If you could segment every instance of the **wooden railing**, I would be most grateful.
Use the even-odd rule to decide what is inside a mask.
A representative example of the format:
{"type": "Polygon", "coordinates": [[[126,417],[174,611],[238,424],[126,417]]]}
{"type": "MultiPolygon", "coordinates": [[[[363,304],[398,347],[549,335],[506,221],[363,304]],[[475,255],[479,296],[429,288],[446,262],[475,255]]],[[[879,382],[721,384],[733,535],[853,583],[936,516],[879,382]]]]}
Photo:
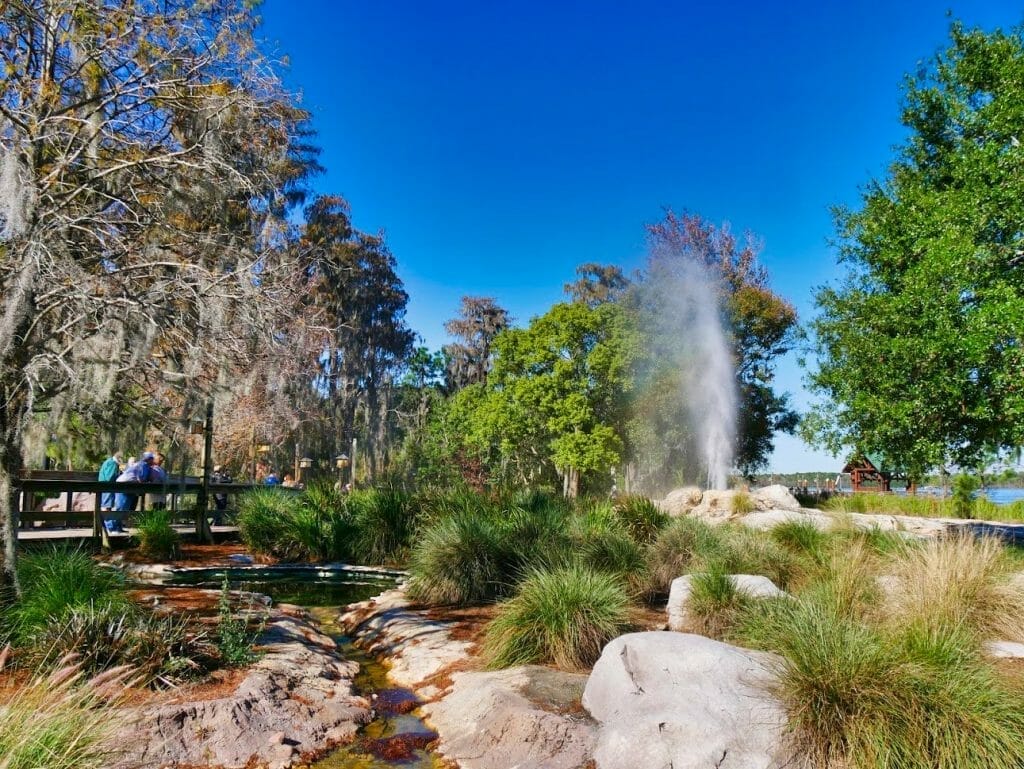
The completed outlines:
{"type": "MultiPolygon", "coordinates": [[[[229,501],[249,490],[267,487],[246,483],[208,484],[207,510],[196,510],[196,501],[187,498],[202,496],[203,484],[201,479],[193,477],[171,478],[162,483],[106,482],[80,479],[81,474],[66,474],[61,478],[51,477],[57,473],[46,473],[49,477],[38,477],[44,473],[35,471],[17,481],[18,501],[18,520],[21,528],[33,528],[37,523],[68,526],[76,523],[91,526],[94,537],[109,545],[101,508],[103,492],[132,494],[138,496],[139,502],[135,513],[145,510],[146,494],[166,497],[165,507],[175,516],[189,517],[195,525],[197,538],[210,539],[208,519],[212,514],[233,513],[235,506],[229,503],[227,511],[215,511],[212,506],[215,495],[227,495],[229,501]],[[86,492],[94,495],[92,510],[76,512],[73,508],[75,492],[86,492]],[[45,511],[37,509],[45,498],[61,498],[63,509],[45,511]]],[[[129,522],[133,513],[129,512],[124,515],[129,522]]]]}

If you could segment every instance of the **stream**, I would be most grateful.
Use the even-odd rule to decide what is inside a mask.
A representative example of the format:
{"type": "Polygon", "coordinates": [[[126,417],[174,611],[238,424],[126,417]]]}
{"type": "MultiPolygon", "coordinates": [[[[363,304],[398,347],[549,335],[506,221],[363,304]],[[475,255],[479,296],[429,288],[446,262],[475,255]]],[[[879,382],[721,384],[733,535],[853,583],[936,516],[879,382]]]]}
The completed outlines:
{"type": "Polygon", "coordinates": [[[397,687],[388,679],[386,666],[357,647],[345,636],[337,621],[342,608],[350,603],[365,600],[395,586],[401,573],[389,570],[342,566],[316,567],[242,567],[191,569],[180,572],[164,584],[219,589],[226,576],[232,589],[246,590],[268,595],[276,603],[292,603],[307,609],[324,632],[336,640],[342,657],[359,663],[360,669],[354,681],[357,692],[371,700],[375,719],[360,729],[355,740],[310,765],[314,769],[441,769],[446,765],[426,748],[438,735],[420,718],[415,694],[410,690],[397,687]]]}

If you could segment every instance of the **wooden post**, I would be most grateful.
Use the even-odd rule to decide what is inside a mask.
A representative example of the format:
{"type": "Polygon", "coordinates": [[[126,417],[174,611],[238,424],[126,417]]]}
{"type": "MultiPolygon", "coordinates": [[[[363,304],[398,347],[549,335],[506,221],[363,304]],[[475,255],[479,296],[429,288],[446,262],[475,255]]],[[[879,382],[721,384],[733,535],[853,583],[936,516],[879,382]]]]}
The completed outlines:
{"type": "Polygon", "coordinates": [[[213,536],[207,520],[207,512],[209,497],[209,490],[211,470],[213,419],[214,411],[213,398],[207,398],[204,432],[204,443],[202,459],[202,484],[198,495],[196,515],[196,535],[198,540],[213,543],[213,536]]]}

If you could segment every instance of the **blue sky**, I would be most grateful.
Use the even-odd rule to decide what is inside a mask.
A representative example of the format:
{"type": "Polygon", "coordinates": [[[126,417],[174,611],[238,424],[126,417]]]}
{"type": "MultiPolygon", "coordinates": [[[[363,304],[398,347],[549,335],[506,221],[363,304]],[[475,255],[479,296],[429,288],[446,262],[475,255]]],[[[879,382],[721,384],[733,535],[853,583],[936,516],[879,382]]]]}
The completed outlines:
{"type": "MultiPolygon", "coordinates": [[[[774,288],[795,305],[803,322],[812,317],[814,288],[838,278],[830,206],[857,204],[859,188],[884,172],[904,134],[899,123],[901,83],[948,40],[949,12],[971,26],[1008,28],[1024,21],[1020,3],[979,0],[975,2],[740,3],[605,2],[477,2],[266,0],[261,11],[268,50],[289,59],[285,80],[312,112],[326,173],[314,180],[317,191],[342,194],[350,203],[357,228],[385,231],[410,296],[408,322],[434,350],[447,341],[442,323],[455,314],[462,295],[492,296],[523,324],[562,298],[562,288],[582,262],[616,263],[631,270],[643,263],[644,223],[658,220],[665,205],[758,234],[774,288]]],[[[779,436],[771,470],[837,470],[839,462],[791,437],[779,436]]],[[[809,404],[795,354],[780,362],[778,384],[801,410],[809,404]]]]}

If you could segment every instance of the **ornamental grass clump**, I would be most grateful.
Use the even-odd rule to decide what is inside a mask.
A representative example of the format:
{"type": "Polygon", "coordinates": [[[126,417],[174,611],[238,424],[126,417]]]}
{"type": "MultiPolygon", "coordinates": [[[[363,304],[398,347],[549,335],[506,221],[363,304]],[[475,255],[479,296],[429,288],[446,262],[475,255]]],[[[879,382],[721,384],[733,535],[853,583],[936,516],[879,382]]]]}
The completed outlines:
{"type": "Polygon", "coordinates": [[[173,528],[171,512],[166,510],[151,510],[143,512],[137,516],[135,530],[132,536],[138,541],[140,550],[146,557],[161,560],[173,560],[179,555],[180,545],[180,537],[177,531],[173,528]]]}
{"type": "Polygon", "coordinates": [[[237,521],[240,536],[244,544],[255,553],[279,557],[287,560],[299,557],[302,547],[291,527],[291,522],[300,507],[299,496],[274,488],[249,490],[239,498],[237,521]]]}
{"type": "Polygon", "coordinates": [[[916,624],[930,631],[946,628],[964,628],[982,640],[1024,641],[1024,602],[1020,598],[1020,591],[1009,584],[1008,562],[1002,545],[995,537],[975,538],[968,535],[930,541],[918,547],[907,548],[894,559],[889,568],[898,586],[885,605],[892,623],[900,625],[916,624]]]}
{"type": "Polygon", "coordinates": [[[410,555],[408,593],[414,600],[433,605],[467,605],[489,601],[509,593],[512,588],[516,556],[503,526],[492,518],[469,512],[458,512],[437,521],[422,532],[410,555]]]}
{"type": "Polygon", "coordinates": [[[359,562],[371,564],[392,564],[403,560],[407,557],[417,526],[416,508],[410,495],[395,486],[386,488],[354,491],[349,494],[346,501],[358,535],[354,551],[359,562]]]}
{"type": "Polygon", "coordinates": [[[613,510],[615,516],[629,535],[640,545],[648,545],[653,543],[661,532],[669,523],[672,519],[648,498],[640,495],[627,495],[616,500],[613,510]]]}
{"type": "Polygon", "coordinates": [[[819,565],[825,563],[829,556],[830,536],[810,521],[790,520],[782,523],[771,529],[770,534],[771,539],[789,551],[806,556],[819,565]]]}
{"type": "Polygon", "coordinates": [[[725,557],[727,548],[722,531],[697,518],[682,516],[672,520],[659,534],[657,538],[647,549],[647,592],[652,595],[667,595],[672,581],[678,577],[702,568],[725,557]]]}
{"type": "Polygon", "coordinates": [[[734,627],[742,613],[754,599],[746,592],[738,587],[730,575],[719,564],[704,572],[693,575],[687,606],[687,613],[694,625],[693,631],[712,638],[721,639],[734,627]]]}
{"type": "Polygon", "coordinates": [[[592,666],[605,644],[629,628],[629,599],[620,581],[613,576],[577,564],[557,569],[532,571],[522,582],[516,595],[500,606],[498,615],[486,628],[482,652],[491,668],[500,668],[529,663],[552,664],[566,670],[577,670],[592,666]]]}
{"type": "MultiPolygon", "coordinates": [[[[126,690],[125,670],[110,671],[89,681],[84,680],[82,673],[73,660],[64,660],[59,668],[47,674],[39,674],[7,696],[0,711],[0,766],[6,769],[99,769],[116,763],[117,757],[110,749],[110,738],[117,725],[111,707],[116,704],[118,695],[126,690]]],[[[6,654],[0,652],[0,668],[6,654]]]]}
{"type": "Polygon", "coordinates": [[[792,552],[761,532],[740,526],[722,526],[719,533],[723,543],[723,553],[717,557],[713,555],[705,560],[706,565],[720,564],[728,573],[760,575],[768,578],[780,588],[787,589],[797,584],[807,576],[812,567],[809,559],[802,554],[792,552]]]}

